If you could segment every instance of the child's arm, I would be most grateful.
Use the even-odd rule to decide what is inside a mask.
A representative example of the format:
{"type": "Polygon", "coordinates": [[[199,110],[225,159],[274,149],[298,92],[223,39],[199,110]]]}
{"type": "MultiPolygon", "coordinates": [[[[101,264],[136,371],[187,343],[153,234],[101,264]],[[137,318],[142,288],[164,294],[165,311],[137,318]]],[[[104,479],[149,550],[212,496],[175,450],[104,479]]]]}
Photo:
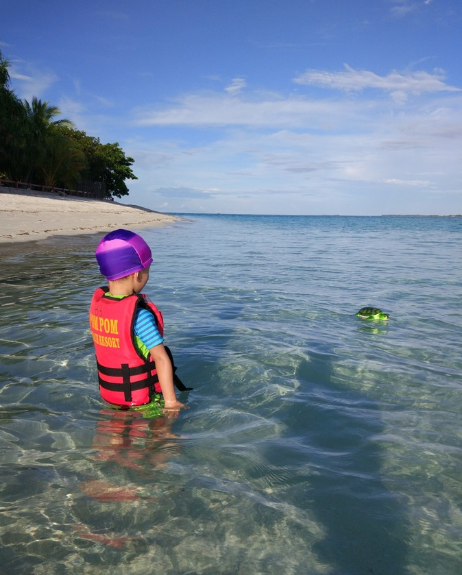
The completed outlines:
{"type": "Polygon", "coordinates": [[[172,364],[168,356],[163,344],[160,344],[150,349],[150,354],[152,359],[156,364],[157,373],[165,404],[165,411],[177,411],[183,408],[188,409],[185,405],[177,400],[173,382],[173,373],[172,364]]]}

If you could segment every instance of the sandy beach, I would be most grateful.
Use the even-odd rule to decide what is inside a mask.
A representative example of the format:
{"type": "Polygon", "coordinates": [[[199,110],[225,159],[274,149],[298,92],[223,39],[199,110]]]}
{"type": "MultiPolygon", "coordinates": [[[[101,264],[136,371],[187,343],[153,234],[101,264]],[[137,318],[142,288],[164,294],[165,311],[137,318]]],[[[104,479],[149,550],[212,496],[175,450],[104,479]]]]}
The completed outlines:
{"type": "Polygon", "coordinates": [[[42,240],[50,237],[86,234],[104,233],[122,227],[136,230],[146,227],[161,226],[175,221],[179,218],[135,206],[129,206],[115,202],[70,197],[63,197],[49,193],[13,190],[9,188],[0,188],[0,244],[42,240]]]}

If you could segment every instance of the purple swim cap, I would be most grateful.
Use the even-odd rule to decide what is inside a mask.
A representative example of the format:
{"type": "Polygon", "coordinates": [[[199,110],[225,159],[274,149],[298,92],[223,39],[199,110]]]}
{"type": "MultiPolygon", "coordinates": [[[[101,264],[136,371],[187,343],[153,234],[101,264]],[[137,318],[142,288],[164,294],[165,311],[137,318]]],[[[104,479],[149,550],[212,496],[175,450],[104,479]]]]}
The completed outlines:
{"type": "Polygon", "coordinates": [[[147,243],[137,234],[128,230],[122,229],[118,229],[108,234],[100,241],[95,254],[100,268],[101,274],[109,280],[116,280],[148,267],[153,262],[151,251],[147,243]]]}

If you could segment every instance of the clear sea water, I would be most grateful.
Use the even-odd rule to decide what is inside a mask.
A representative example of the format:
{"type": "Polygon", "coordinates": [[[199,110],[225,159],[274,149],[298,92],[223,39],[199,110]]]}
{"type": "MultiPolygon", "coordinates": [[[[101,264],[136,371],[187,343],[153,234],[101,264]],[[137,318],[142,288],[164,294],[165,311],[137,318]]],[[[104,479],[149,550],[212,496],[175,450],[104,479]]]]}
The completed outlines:
{"type": "Polygon", "coordinates": [[[183,381],[195,390],[182,398],[191,407],[175,420],[142,418],[139,413],[106,410],[99,399],[92,345],[87,322],[88,304],[94,289],[102,283],[92,254],[101,235],[44,242],[24,253],[5,250],[0,259],[0,574],[16,574],[315,575],[461,575],[462,564],[462,218],[374,217],[189,216],[175,225],[141,232],[155,251],[155,262],[146,291],[165,313],[167,336],[183,381]],[[376,306],[391,314],[388,322],[363,321],[353,315],[363,306],[376,306]]]}

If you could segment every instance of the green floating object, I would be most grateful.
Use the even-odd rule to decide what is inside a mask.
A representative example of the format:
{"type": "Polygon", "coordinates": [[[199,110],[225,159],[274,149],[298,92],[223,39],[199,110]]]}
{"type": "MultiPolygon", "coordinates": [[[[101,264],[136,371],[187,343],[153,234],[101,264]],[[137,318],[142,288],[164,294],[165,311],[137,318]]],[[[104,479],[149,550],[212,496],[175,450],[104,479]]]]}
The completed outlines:
{"type": "Polygon", "coordinates": [[[129,409],[136,411],[142,412],[143,417],[149,418],[158,417],[165,415],[164,410],[164,400],[160,394],[155,394],[150,403],[144,405],[132,407],[129,409]]]}
{"type": "Polygon", "coordinates": [[[372,320],[389,320],[389,314],[383,313],[380,309],[371,307],[364,307],[359,310],[355,315],[361,319],[372,320]]]}

